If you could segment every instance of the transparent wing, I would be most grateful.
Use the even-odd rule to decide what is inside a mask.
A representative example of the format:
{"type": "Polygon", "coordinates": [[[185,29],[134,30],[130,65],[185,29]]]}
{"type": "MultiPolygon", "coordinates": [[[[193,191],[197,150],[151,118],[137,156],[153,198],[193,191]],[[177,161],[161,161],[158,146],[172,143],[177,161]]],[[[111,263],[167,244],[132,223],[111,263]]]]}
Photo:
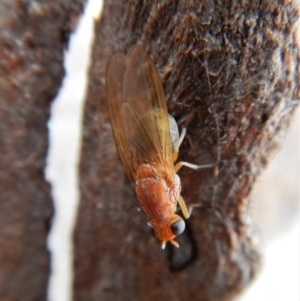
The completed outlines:
{"type": "Polygon", "coordinates": [[[143,163],[157,163],[167,167],[173,166],[172,151],[172,146],[170,137],[167,108],[164,94],[159,74],[152,60],[146,53],[141,46],[137,45],[130,49],[127,56],[120,54],[113,55],[108,63],[107,74],[106,78],[109,109],[112,127],[119,155],[129,178],[134,181],[138,166],[143,163]]]}

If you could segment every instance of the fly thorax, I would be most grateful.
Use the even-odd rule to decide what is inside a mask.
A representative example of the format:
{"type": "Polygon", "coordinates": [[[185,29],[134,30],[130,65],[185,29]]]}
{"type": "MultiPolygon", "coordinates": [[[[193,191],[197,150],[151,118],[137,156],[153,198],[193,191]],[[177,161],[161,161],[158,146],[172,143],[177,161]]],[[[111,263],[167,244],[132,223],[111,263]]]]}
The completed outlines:
{"type": "Polygon", "coordinates": [[[173,175],[169,176],[165,174],[161,174],[154,169],[148,164],[140,165],[137,173],[137,177],[135,182],[136,186],[135,188],[136,192],[137,198],[143,209],[148,216],[152,218],[163,219],[168,216],[173,215],[176,210],[177,206],[177,201],[180,194],[180,181],[178,176],[174,173],[173,175]]]}

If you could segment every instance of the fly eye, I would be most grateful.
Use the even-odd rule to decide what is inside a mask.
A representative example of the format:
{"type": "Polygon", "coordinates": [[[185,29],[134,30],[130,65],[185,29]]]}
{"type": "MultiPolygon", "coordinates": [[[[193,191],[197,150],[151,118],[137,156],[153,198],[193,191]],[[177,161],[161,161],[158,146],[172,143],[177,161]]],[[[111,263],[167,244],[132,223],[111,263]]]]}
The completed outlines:
{"type": "Polygon", "coordinates": [[[185,227],[185,222],[181,219],[175,222],[170,226],[172,233],[176,236],[180,235],[184,231],[185,227]]]}

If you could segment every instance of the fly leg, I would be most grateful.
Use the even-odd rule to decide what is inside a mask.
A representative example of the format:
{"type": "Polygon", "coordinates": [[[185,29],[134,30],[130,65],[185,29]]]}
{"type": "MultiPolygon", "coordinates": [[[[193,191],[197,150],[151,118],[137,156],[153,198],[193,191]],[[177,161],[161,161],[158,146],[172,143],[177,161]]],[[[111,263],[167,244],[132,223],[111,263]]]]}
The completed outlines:
{"type": "MultiPolygon", "coordinates": [[[[215,164],[199,165],[194,164],[182,161],[175,164],[175,169],[176,173],[180,170],[182,166],[185,166],[195,170],[207,168],[213,168],[211,167],[217,168],[215,164]]],[[[174,162],[177,160],[180,146],[182,144],[182,140],[183,141],[187,131],[187,127],[183,127],[180,136],[176,142],[174,142],[173,147],[173,158],[174,162]]],[[[214,173],[218,173],[218,170],[214,172],[214,173]]],[[[189,119],[188,122],[190,121],[189,119]]]]}
{"type": "MultiPolygon", "coordinates": [[[[177,141],[172,141],[173,151],[174,162],[175,162],[178,156],[179,148],[185,136],[187,131],[187,127],[190,122],[193,118],[194,116],[195,110],[192,110],[189,115],[185,117],[185,121],[183,126],[182,127],[182,131],[180,135],[180,136],[177,141]],[[176,155],[174,157],[174,154],[178,154],[176,155]]],[[[177,133],[179,132],[178,129],[178,127],[175,120],[174,120],[177,127],[177,133]]]]}
{"type": "Polygon", "coordinates": [[[209,168],[217,168],[217,166],[213,164],[199,165],[194,164],[182,161],[181,161],[177,163],[176,163],[174,168],[175,168],[176,173],[180,170],[182,166],[185,166],[195,170],[209,168]]]}
{"type": "Polygon", "coordinates": [[[190,217],[192,211],[192,207],[191,207],[188,209],[184,200],[181,195],[180,195],[178,199],[178,203],[182,212],[182,213],[186,220],[187,219],[190,217]]]}
{"type": "MultiPolygon", "coordinates": [[[[188,167],[195,170],[209,168],[214,168],[213,173],[214,176],[217,176],[219,172],[218,166],[215,164],[198,165],[182,161],[180,161],[175,164],[174,168],[176,173],[184,166],[188,167]]],[[[174,162],[177,160],[179,152],[179,148],[183,141],[187,131],[187,125],[193,117],[194,113],[193,111],[188,117],[183,128],[181,133],[177,140],[176,141],[172,143],[173,147],[173,158],[174,162]]],[[[180,195],[178,199],[178,203],[183,215],[185,219],[189,218],[192,212],[194,207],[202,207],[202,206],[198,204],[194,204],[187,206],[184,200],[181,195],[180,195]]]]}
{"type": "Polygon", "coordinates": [[[178,203],[183,215],[185,219],[188,219],[190,217],[194,207],[198,207],[198,208],[200,207],[201,208],[202,206],[198,204],[194,204],[187,206],[184,200],[181,195],[180,195],[178,199],[178,203]]]}
{"type": "Polygon", "coordinates": [[[188,130],[184,127],[183,126],[182,131],[179,138],[173,146],[173,151],[177,153],[179,152],[179,148],[182,142],[183,141],[187,131],[188,130]]]}

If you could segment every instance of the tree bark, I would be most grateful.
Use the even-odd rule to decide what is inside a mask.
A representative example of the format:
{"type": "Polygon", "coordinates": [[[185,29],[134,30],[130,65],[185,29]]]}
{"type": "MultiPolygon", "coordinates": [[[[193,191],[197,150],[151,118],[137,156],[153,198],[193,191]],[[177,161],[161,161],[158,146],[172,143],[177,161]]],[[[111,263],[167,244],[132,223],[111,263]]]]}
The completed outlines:
{"type": "Polygon", "coordinates": [[[67,45],[69,33],[76,26],[76,20],[83,7],[83,0],[61,0],[53,2],[35,1],[4,0],[0,2],[0,180],[0,301],[30,300],[45,301],[49,271],[49,255],[46,244],[53,208],[49,185],[44,178],[44,172],[48,143],[47,124],[51,101],[57,93],[64,75],[63,64],[64,49],[67,45]]]}
{"type": "Polygon", "coordinates": [[[219,1],[215,0],[197,1],[123,1],[107,0],[102,18],[96,25],[96,34],[84,120],[83,146],[80,170],[82,196],[75,235],[75,267],[74,300],[231,300],[247,286],[258,272],[260,264],[259,243],[251,217],[248,211],[250,194],[256,179],[266,166],[270,158],[279,145],[288,128],[299,97],[299,57],[296,33],[299,16],[297,1],[219,1]],[[180,159],[199,165],[214,163],[218,166],[218,173],[213,168],[197,171],[185,168],[179,171],[182,182],[182,195],[188,204],[198,204],[189,220],[185,233],[178,238],[180,249],[169,246],[162,252],[156,240],[149,235],[146,216],[136,210],[124,171],[118,158],[110,126],[105,88],[105,76],[107,60],[113,52],[126,52],[135,43],[141,43],[146,51],[151,55],[160,73],[170,114],[182,125],[192,111],[194,116],[188,127],[188,134],[180,150],[180,159]]]}

